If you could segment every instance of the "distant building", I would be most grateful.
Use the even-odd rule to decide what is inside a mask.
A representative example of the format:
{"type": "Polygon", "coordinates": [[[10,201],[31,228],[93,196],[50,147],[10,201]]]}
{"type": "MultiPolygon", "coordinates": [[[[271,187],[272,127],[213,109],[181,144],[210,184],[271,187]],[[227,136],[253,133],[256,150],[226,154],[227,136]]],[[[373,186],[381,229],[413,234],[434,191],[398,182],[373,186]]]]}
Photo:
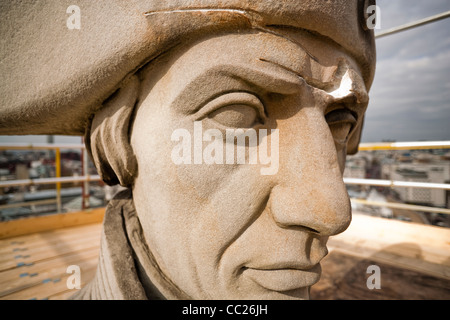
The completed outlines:
{"type": "Polygon", "coordinates": [[[362,179],[366,178],[366,171],[367,159],[363,157],[359,156],[352,156],[347,159],[344,173],[344,177],[347,178],[357,178],[362,179]]]}
{"type": "MultiPolygon", "coordinates": [[[[445,181],[450,179],[450,161],[416,161],[409,163],[398,163],[384,164],[382,167],[382,175],[383,179],[414,182],[437,183],[445,183],[445,181]]],[[[400,197],[404,202],[428,205],[439,207],[444,207],[448,206],[448,202],[446,198],[446,194],[445,190],[439,189],[407,188],[395,188],[400,197]]]]}

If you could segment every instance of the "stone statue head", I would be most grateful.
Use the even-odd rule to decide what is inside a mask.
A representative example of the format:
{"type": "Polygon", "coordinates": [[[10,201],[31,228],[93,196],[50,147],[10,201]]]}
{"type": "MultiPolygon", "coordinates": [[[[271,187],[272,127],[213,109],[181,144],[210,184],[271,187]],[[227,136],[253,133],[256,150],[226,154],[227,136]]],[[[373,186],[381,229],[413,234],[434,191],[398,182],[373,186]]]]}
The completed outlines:
{"type": "Polygon", "coordinates": [[[84,134],[88,148],[102,178],[109,185],[119,184],[129,189],[143,235],[142,240],[156,266],[157,274],[177,290],[166,290],[150,279],[165,298],[224,299],[267,299],[308,298],[310,287],[320,279],[320,261],[327,255],[327,239],[345,230],[351,222],[351,206],[342,178],[346,155],[357,151],[375,67],[374,33],[363,26],[368,1],[270,1],[212,1],[117,1],[118,8],[105,8],[87,1],[81,5],[82,25],[78,35],[70,31],[68,36],[75,44],[74,51],[65,52],[60,43],[71,44],[61,36],[50,56],[61,62],[56,73],[40,54],[38,67],[50,71],[44,75],[35,70],[31,82],[38,83],[50,76],[48,85],[39,90],[25,89],[25,93],[13,99],[13,92],[25,75],[16,75],[8,86],[2,107],[1,133],[34,133],[84,134]],[[14,117],[15,125],[6,124],[14,117]]]}

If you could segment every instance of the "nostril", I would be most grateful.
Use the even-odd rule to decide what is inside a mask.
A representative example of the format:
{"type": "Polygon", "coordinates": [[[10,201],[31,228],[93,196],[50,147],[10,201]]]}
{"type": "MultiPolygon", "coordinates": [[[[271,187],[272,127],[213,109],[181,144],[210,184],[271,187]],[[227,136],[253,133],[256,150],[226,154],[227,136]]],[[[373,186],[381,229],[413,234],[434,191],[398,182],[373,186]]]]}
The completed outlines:
{"type": "Polygon", "coordinates": [[[308,232],[312,233],[319,234],[319,231],[316,230],[312,228],[308,227],[304,226],[306,227],[302,227],[302,228],[307,230],[308,232]]]}
{"type": "Polygon", "coordinates": [[[288,229],[300,231],[320,235],[321,233],[317,230],[313,228],[307,226],[299,225],[292,225],[277,223],[278,226],[282,228],[288,228],[288,229]]]}

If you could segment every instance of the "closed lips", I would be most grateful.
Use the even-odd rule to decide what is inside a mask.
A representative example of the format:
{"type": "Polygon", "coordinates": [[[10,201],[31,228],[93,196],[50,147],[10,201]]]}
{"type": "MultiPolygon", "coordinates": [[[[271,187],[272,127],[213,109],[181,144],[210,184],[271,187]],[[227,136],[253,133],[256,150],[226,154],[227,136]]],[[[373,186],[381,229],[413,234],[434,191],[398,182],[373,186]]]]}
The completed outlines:
{"type": "Polygon", "coordinates": [[[259,285],[267,289],[280,292],[292,290],[311,286],[319,281],[321,272],[320,264],[317,264],[308,269],[285,268],[279,269],[257,268],[248,268],[244,270],[243,275],[249,278],[259,285]]]}

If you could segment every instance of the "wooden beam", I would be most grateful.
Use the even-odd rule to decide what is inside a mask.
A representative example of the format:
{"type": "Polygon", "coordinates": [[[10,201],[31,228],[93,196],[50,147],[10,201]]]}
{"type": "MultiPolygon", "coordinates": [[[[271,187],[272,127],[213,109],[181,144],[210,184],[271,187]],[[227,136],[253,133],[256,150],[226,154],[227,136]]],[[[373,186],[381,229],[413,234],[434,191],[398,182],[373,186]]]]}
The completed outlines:
{"type": "Polygon", "coordinates": [[[9,252],[15,248],[19,248],[15,251],[25,251],[24,248],[31,249],[35,247],[50,246],[56,243],[64,241],[64,242],[88,236],[89,234],[100,233],[102,225],[98,223],[94,224],[90,224],[58,229],[26,235],[23,235],[12,238],[0,239],[0,256],[1,256],[9,252]]]}
{"type": "Polygon", "coordinates": [[[31,217],[15,220],[3,222],[0,223],[0,239],[4,239],[14,237],[63,228],[96,223],[101,223],[103,220],[105,208],[99,208],[97,209],[92,209],[73,213],[55,214],[36,217],[31,217]]]}

